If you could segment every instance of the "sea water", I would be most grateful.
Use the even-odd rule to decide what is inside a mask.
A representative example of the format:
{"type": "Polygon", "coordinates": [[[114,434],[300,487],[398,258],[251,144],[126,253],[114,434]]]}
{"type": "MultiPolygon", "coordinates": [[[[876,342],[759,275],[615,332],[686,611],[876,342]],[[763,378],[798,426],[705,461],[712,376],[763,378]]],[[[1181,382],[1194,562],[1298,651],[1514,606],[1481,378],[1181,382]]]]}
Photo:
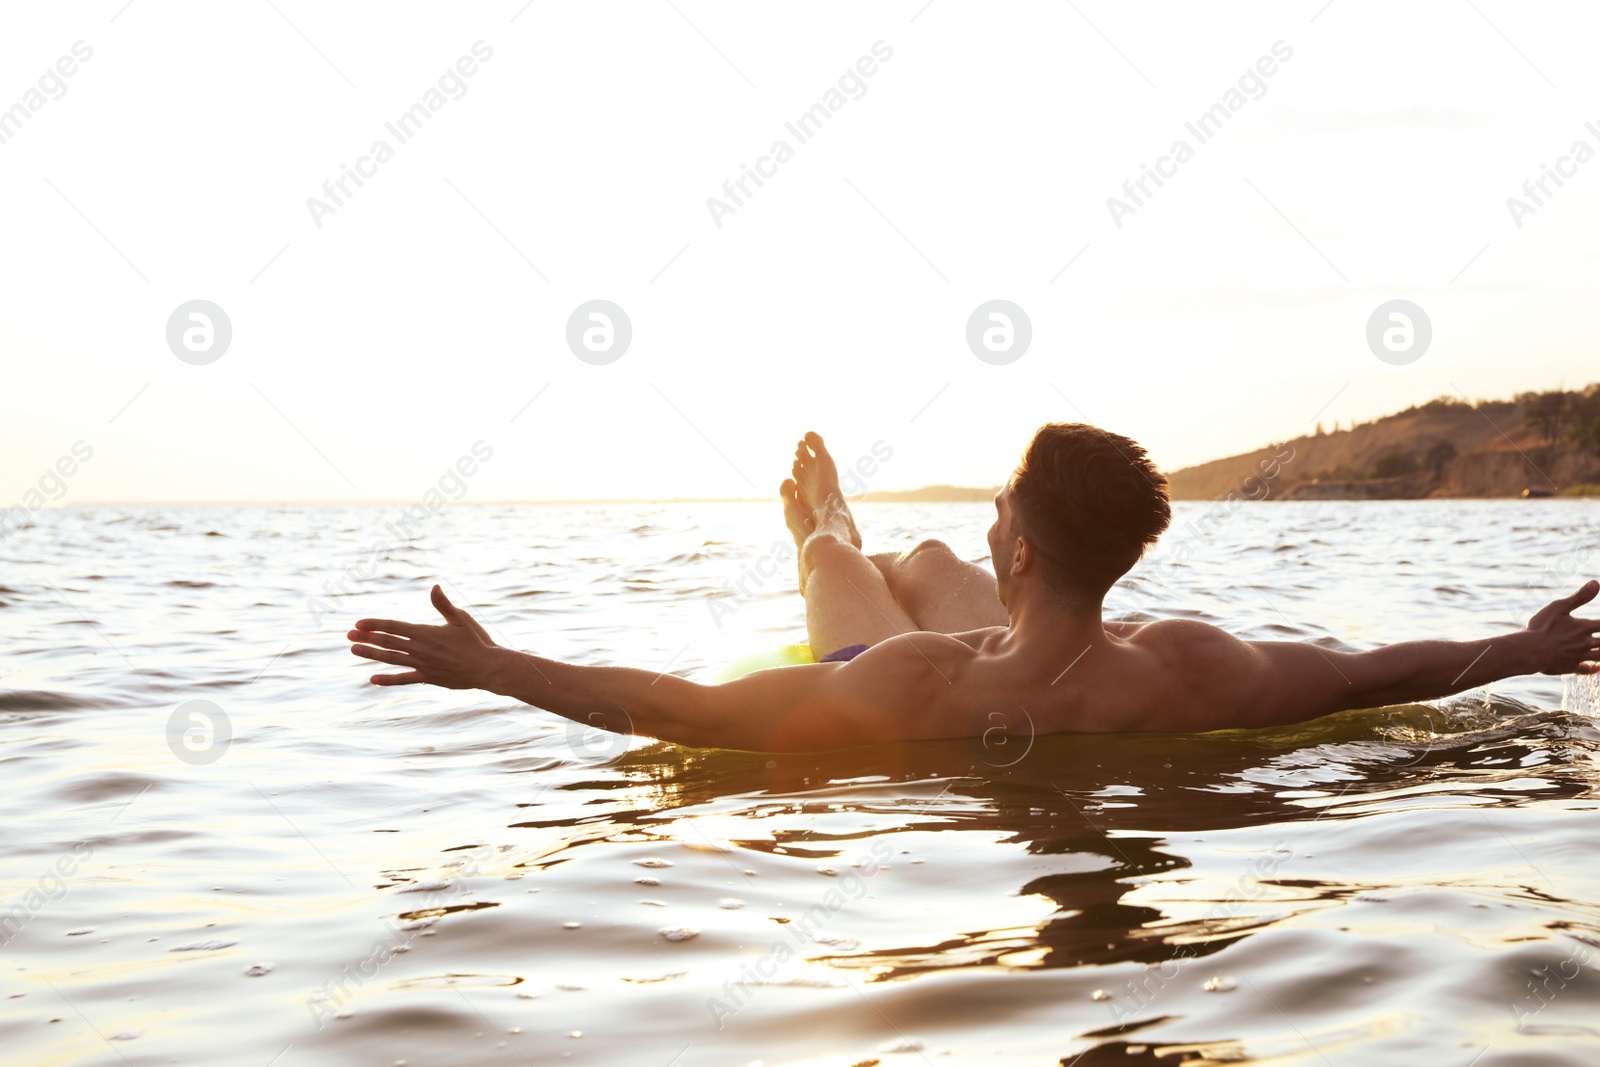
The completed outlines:
{"type": "Polygon", "coordinates": [[[1562,709],[1593,719],[1600,718],[1600,676],[1592,675],[1583,676],[1569,675],[1563,678],[1563,686],[1562,709]]]}
{"type": "MultiPolygon", "coordinates": [[[[1076,1064],[1270,1061],[1285,1064],[1591,1064],[1600,1060],[1600,825],[1594,679],[1520,678],[1429,705],[1355,712],[1277,730],[1204,735],[1035,738],[1027,752],[981,741],[887,746],[808,756],[692,750],[595,732],[486,693],[367,686],[374,665],[349,656],[343,631],[364,615],[430,620],[426,589],[437,580],[507,645],[578,662],[628,664],[705,679],[735,655],[804,639],[803,614],[776,504],[452,507],[395,537],[395,508],[373,507],[86,507],[49,510],[0,544],[0,826],[0,1062],[14,1064],[629,1064],[1076,1064]]],[[[1212,621],[1242,636],[1356,649],[1411,638],[1474,638],[1508,630],[1597,571],[1594,502],[1182,504],[1164,546],[1112,595],[1114,614],[1212,621]]],[[[906,547],[934,535],[981,562],[992,510],[982,505],[875,505],[858,509],[868,549],[906,547]]]]}

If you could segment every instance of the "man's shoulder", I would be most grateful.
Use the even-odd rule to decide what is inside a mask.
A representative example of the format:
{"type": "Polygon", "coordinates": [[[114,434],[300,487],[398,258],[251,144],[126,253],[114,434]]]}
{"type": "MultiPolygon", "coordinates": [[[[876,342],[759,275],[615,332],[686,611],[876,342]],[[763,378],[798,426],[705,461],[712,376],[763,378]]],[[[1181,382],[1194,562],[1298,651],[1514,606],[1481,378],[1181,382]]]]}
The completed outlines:
{"type": "Polygon", "coordinates": [[[952,635],[916,630],[879,641],[846,663],[835,664],[819,694],[823,699],[818,707],[849,725],[839,727],[841,736],[847,733],[855,743],[875,743],[913,739],[965,736],[965,728],[955,711],[961,704],[961,696],[974,686],[972,665],[980,658],[977,650],[952,635]]]}
{"type": "Polygon", "coordinates": [[[928,701],[944,697],[967,681],[980,657],[978,650],[954,636],[930,631],[914,631],[893,636],[873,645],[839,668],[835,676],[835,684],[839,693],[877,699],[891,704],[924,707],[928,701]]]}
{"type": "Polygon", "coordinates": [[[1166,619],[1145,624],[1121,638],[1129,645],[1163,657],[1186,660],[1196,657],[1245,656],[1250,655],[1250,647],[1247,643],[1215,625],[1191,619],[1166,619]]]}
{"type": "Polygon", "coordinates": [[[971,660],[976,654],[985,630],[955,635],[926,631],[913,631],[896,635],[871,646],[850,661],[850,665],[867,664],[880,667],[901,666],[918,670],[937,669],[942,662],[957,664],[971,660]]]}
{"type": "Polygon", "coordinates": [[[1233,638],[1228,632],[1212,624],[1193,619],[1174,619],[1157,620],[1145,623],[1127,632],[1128,639],[1147,639],[1154,637],[1165,640],[1195,640],[1225,638],[1233,638]]]}

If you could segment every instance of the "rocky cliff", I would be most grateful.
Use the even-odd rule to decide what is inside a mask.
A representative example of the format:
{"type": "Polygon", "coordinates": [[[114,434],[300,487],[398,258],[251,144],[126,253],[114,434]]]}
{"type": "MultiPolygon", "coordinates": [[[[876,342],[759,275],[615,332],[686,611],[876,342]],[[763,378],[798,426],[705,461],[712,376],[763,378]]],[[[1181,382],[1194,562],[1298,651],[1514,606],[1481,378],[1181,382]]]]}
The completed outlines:
{"type": "Polygon", "coordinates": [[[1600,451],[1584,437],[1592,406],[1600,406],[1600,390],[1593,386],[1583,393],[1528,394],[1511,401],[1466,402],[1442,399],[1345,430],[1303,436],[1277,445],[1169,473],[1173,499],[1218,499],[1232,493],[1252,499],[1415,499],[1433,497],[1493,497],[1600,492],[1600,451]],[[1572,397],[1550,417],[1541,406],[1541,398],[1572,397]]]}

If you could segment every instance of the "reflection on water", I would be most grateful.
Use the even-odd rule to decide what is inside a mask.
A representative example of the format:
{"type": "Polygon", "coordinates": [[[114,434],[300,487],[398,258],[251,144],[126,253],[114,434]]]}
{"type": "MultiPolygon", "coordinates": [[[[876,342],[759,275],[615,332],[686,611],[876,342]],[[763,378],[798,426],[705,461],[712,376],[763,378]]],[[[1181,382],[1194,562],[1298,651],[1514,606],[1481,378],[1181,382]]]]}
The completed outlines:
{"type": "MultiPolygon", "coordinates": [[[[370,690],[341,647],[339,619],[319,631],[308,603],[363,550],[382,509],[67,511],[4,545],[0,614],[9,652],[0,675],[0,753],[8,773],[0,894],[0,1043],[6,1063],[484,1063],[697,1064],[1578,1063],[1600,1060],[1600,879],[1594,859],[1599,732],[1552,680],[1526,680],[1434,705],[1351,713],[1271,732],[1039,738],[1021,759],[978,741],[886,746],[809,756],[700,751],[588,734],[482,694],[370,690]],[[176,707],[209,699],[232,728],[220,757],[203,763],[169,727],[176,707]]],[[[708,673],[737,652],[797,636],[799,597],[775,579],[717,629],[703,598],[769,546],[764,509],[465,509],[390,557],[339,607],[356,614],[420,615],[427,581],[448,579],[512,645],[576,659],[708,673]]],[[[1572,512],[1479,504],[1355,508],[1285,505],[1244,509],[1140,602],[1151,613],[1230,620],[1237,632],[1349,642],[1479,634],[1512,625],[1512,601],[1574,547],[1572,512]],[[1452,563],[1471,539],[1474,567],[1452,563]]],[[[863,511],[866,536],[907,544],[936,529],[981,546],[982,508],[886,506],[863,511]]]]}
{"type": "MultiPolygon", "coordinates": [[[[1511,807],[1533,790],[1544,800],[1591,797],[1595,783],[1566,765],[1569,756],[1588,752],[1584,721],[1506,703],[1471,708],[1465,717],[1499,724],[1430,735],[1406,719],[1443,726],[1453,718],[1429,709],[1346,714],[1310,727],[1189,737],[1044,738],[1026,760],[1004,773],[975,777],[971,751],[954,744],[862,748],[768,768],[757,757],[717,752],[704,757],[664,747],[636,751],[616,769],[640,772],[662,788],[661,805],[679,809],[712,802],[729,787],[752,794],[797,796],[793,812],[835,810],[841,800],[807,804],[803,782],[867,781],[943,783],[939,795],[910,817],[898,789],[883,799],[861,787],[844,794],[853,809],[895,818],[897,832],[974,832],[1040,857],[1064,858],[1067,870],[1031,877],[1014,892],[1053,901],[1056,912],[1035,928],[975,929],[940,944],[896,947],[829,958],[868,971],[870,981],[967,966],[1062,967],[1129,961],[1155,963],[1221,947],[1248,933],[1269,896],[1271,912],[1315,910],[1392,883],[1392,871],[1374,870],[1378,883],[1354,877],[1333,882],[1291,878],[1295,838],[1305,824],[1336,823],[1405,807],[1417,796],[1433,802],[1465,796],[1511,807]],[[1273,826],[1279,837],[1241,866],[1240,881],[1224,899],[1179,897],[1208,904],[1204,914],[1168,913],[1147,887],[1158,882],[1166,889],[1185,884],[1194,865],[1174,839],[1254,825],[1273,826]],[[1560,772],[1533,778],[1527,769],[1554,762],[1560,772]],[[1375,739],[1398,733],[1427,738],[1406,743],[1375,739]],[[691,774],[701,791],[681,784],[691,774]]],[[[824,859],[839,855],[861,834],[806,829],[773,834],[787,851],[824,859]]]]}

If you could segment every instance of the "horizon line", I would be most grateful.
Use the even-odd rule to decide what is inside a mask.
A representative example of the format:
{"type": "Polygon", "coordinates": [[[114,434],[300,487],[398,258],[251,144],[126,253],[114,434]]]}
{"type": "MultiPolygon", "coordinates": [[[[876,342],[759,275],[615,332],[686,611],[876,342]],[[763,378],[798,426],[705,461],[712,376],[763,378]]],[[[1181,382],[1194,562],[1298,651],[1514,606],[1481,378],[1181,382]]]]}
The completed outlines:
{"type": "MultiPolygon", "coordinates": [[[[393,505],[406,506],[423,504],[418,498],[383,498],[361,499],[337,498],[288,498],[284,499],[161,499],[50,501],[40,509],[98,506],[216,506],[345,505],[393,505]]],[[[446,500],[445,506],[625,504],[732,503],[782,503],[777,496],[767,497],[727,497],[693,496],[664,498],[622,497],[579,498],[511,498],[484,500],[446,500]]],[[[946,501],[916,501],[872,500],[869,493],[852,499],[851,503],[934,503],[987,503],[987,501],[956,500],[946,501]]],[[[902,495],[924,491],[935,486],[909,490],[881,491],[885,494],[902,495]]],[[[974,491],[990,491],[981,487],[949,487],[974,491]]]]}

